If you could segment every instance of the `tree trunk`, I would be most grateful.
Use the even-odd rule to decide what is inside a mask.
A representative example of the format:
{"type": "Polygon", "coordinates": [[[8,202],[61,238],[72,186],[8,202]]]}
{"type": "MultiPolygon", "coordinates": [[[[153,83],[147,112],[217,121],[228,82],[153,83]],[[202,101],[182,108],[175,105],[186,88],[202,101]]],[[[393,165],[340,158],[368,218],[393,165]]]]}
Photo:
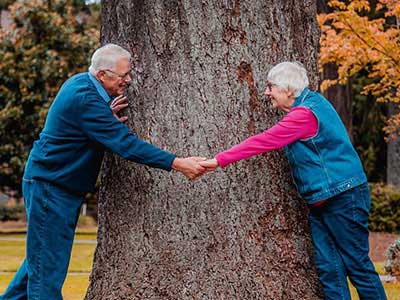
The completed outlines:
{"type": "MultiPolygon", "coordinates": [[[[400,137],[395,138],[390,138],[388,143],[387,160],[387,183],[392,185],[400,190],[400,137]]],[[[389,117],[399,113],[400,109],[398,104],[394,103],[389,103],[389,117]]]]}
{"type": "MultiPolygon", "coordinates": [[[[353,92],[351,79],[344,85],[338,84],[330,87],[324,92],[324,96],[330,101],[335,108],[344,124],[351,139],[353,140],[352,134],[353,128],[353,111],[352,106],[353,92]]],[[[338,77],[337,70],[337,66],[332,63],[324,66],[321,81],[325,79],[335,79],[338,77]]],[[[327,5],[328,0],[317,0],[317,14],[328,13],[332,12],[332,9],[327,5]]]]}
{"type": "MultiPolygon", "coordinates": [[[[320,299],[320,290],[314,267],[306,213],[306,206],[295,191],[286,159],[282,150],[240,162],[191,182],[175,172],[169,173],[128,162],[112,154],[107,154],[103,165],[99,204],[99,220],[98,241],[90,283],[86,299],[265,299],[320,299]]],[[[103,2],[101,42],[115,42],[132,51],[136,71],[134,83],[129,92],[128,126],[141,138],[180,156],[199,155],[210,157],[252,135],[272,126],[280,117],[263,98],[267,72],[276,63],[286,60],[301,60],[308,70],[314,89],[317,84],[318,27],[316,21],[316,7],[314,1],[266,1],[240,0],[167,1],[109,0],[103,2]]]]}
{"type": "MultiPolygon", "coordinates": [[[[349,135],[352,140],[353,122],[353,113],[352,106],[353,92],[351,80],[350,78],[349,81],[344,85],[340,85],[338,84],[328,88],[324,93],[324,95],[332,104],[334,106],[346,128],[349,135]]],[[[326,79],[337,78],[337,66],[331,64],[324,67],[324,70],[322,76],[326,79]]]]}

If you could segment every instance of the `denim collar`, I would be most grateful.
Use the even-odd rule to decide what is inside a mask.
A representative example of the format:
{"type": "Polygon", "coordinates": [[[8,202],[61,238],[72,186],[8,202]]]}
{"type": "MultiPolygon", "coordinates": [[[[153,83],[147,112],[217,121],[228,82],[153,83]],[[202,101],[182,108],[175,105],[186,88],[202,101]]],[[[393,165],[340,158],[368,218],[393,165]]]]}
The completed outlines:
{"type": "Polygon", "coordinates": [[[294,102],[292,106],[292,108],[300,105],[304,100],[309,93],[310,91],[307,87],[305,88],[304,88],[300,95],[297,97],[296,97],[294,102]]]}
{"type": "Polygon", "coordinates": [[[105,102],[108,103],[110,102],[111,98],[107,93],[103,86],[101,84],[92,74],[88,72],[89,77],[91,81],[92,81],[98,92],[105,102]]]}

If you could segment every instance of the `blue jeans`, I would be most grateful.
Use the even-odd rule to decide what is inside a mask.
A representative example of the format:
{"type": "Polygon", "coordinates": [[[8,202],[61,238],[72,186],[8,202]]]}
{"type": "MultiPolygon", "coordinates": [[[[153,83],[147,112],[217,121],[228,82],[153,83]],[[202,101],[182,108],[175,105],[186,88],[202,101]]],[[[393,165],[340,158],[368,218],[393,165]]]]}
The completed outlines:
{"type": "Polygon", "coordinates": [[[82,201],[82,197],[72,195],[46,182],[28,179],[23,179],[23,191],[28,225],[27,229],[26,244],[26,257],[4,294],[0,295],[0,299],[7,300],[58,300],[62,299],[61,289],[67,273],[74,236],[75,229],[82,201]]]}
{"type": "Polygon", "coordinates": [[[357,290],[360,300],[385,300],[386,296],[379,277],[368,255],[369,250],[368,239],[368,221],[370,206],[370,195],[368,186],[366,183],[328,199],[323,205],[310,207],[309,220],[315,252],[315,259],[317,271],[324,290],[324,300],[347,300],[351,299],[347,280],[347,276],[357,290]]]}

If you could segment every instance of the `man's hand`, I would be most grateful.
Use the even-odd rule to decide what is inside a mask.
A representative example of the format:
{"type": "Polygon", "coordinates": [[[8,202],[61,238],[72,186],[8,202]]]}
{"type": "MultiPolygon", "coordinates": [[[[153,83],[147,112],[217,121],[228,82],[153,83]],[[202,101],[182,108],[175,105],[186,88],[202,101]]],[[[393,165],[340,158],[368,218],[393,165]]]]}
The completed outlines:
{"type": "Polygon", "coordinates": [[[199,157],[189,157],[187,158],[175,158],[173,162],[172,167],[173,169],[178,171],[185,175],[189,179],[193,180],[204,174],[206,172],[206,168],[201,166],[199,162],[203,161],[207,158],[199,157]]]}
{"type": "Polygon", "coordinates": [[[122,122],[126,122],[128,119],[128,117],[126,116],[119,117],[118,114],[119,111],[127,107],[128,106],[127,99],[124,95],[121,95],[117,97],[112,101],[110,106],[114,116],[118,120],[122,122]]]}
{"type": "Polygon", "coordinates": [[[216,170],[219,166],[217,161],[214,157],[213,159],[204,160],[199,162],[200,165],[205,168],[207,172],[216,170]]]}

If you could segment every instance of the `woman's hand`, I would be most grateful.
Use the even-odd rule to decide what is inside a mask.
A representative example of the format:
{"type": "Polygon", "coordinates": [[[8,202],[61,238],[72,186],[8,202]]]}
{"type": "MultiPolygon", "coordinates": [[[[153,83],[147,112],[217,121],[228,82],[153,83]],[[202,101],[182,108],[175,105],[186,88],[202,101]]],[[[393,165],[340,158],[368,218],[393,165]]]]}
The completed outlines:
{"type": "Polygon", "coordinates": [[[217,161],[214,157],[213,159],[203,160],[205,161],[200,161],[199,164],[203,167],[205,167],[207,171],[213,171],[219,167],[217,166],[219,166],[217,161]]]}
{"type": "Polygon", "coordinates": [[[178,171],[185,175],[188,179],[194,180],[204,174],[207,170],[206,168],[200,165],[200,162],[205,160],[207,158],[199,157],[194,157],[180,158],[176,157],[173,162],[172,167],[173,169],[178,171]]]}

